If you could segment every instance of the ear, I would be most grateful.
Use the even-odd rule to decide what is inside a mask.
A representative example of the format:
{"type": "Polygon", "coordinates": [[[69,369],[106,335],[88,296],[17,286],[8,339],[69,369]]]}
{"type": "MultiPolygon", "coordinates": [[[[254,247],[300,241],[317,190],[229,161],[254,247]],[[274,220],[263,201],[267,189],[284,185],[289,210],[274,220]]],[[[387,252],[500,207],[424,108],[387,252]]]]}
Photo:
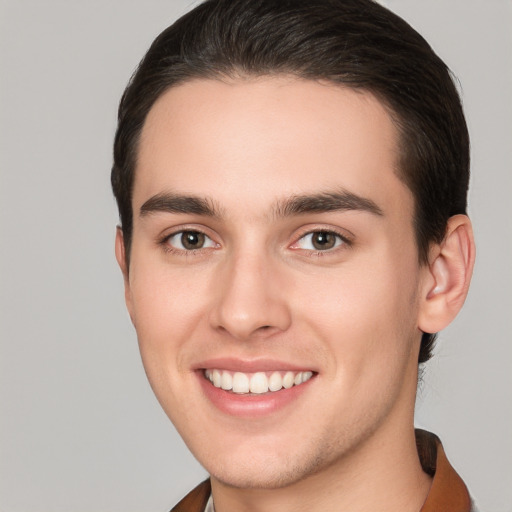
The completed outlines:
{"type": "Polygon", "coordinates": [[[435,333],[445,328],[453,320],[460,310],[467,296],[475,259],[475,247],[471,222],[466,215],[455,215],[449,219],[445,237],[442,243],[432,246],[429,257],[429,263],[422,288],[421,302],[418,327],[425,333],[435,333]]]}
{"type": "Polygon", "coordinates": [[[134,316],[133,313],[132,296],[129,278],[129,269],[127,264],[125,243],[124,242],[124,238],[121,227],[117,225],[116,229],[115,250],[116,259],[123,275],[125,295],[125,302],[132,322],[135,326],[134,316]]]}

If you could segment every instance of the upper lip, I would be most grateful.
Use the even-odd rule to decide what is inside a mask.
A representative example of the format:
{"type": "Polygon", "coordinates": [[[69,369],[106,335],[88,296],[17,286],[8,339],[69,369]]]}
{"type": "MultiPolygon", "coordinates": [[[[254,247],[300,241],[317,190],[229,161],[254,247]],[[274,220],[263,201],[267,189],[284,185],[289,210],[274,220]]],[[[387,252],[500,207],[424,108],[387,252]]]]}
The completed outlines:
{"type": "Polygon", "coordinates": [[[226,370],[236,372],[249,373],[275,371],[317,371],[308,364],[292,363],[291,362],[265,358],[259,359],[239,359],[231,357],[222,357],[220,358],[213,358],[201,361],[193,365],[193,370],[213,369],[226,370]]]}

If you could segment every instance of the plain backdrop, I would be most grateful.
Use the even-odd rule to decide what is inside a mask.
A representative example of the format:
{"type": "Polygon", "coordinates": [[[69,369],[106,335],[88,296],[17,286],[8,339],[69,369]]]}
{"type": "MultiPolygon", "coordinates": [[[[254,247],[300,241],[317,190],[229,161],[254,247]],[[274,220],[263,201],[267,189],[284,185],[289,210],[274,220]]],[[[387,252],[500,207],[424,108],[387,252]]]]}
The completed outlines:
{"type": "MultiPolygon", "coordinates": [[[[113,245],[117,214],[110,188],[111,145],[115,127],[117,104],[127,80],[154,37],[190,6],[189,0],[91,0],[0,0],[0,323],[0,511],[5,512],[166,511],[206,474],[190,455],[152,395],[139,358],[135,335],[124,308],[121,277],[114,260],[113,245]]],[[[472,176],[470,207],[478,245],[478,258],[471,293],[457,321],[441,335],[435,359],[426,366],[417,406],[417,424],[440,434],[451,461],[467,483],[482,512],[512,512],[512,246],[511,209],[512,181],[512,2],[508,0],[388,0],[384,3],[411,23],[426,37],[459,78],[472,140],[472,176]]]]}

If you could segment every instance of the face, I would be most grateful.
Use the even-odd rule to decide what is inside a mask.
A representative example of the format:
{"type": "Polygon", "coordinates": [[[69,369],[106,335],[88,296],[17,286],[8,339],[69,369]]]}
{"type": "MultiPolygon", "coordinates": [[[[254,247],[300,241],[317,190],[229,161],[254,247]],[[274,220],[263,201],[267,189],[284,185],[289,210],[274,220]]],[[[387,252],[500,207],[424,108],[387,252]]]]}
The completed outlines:
{"type": "MultiPolygon", "coordinates": [[[[424,269],[419,266],[413,227],[413,197],[396,175],[397,132],[386,110],[372,95],[328,84],[283,77],[229,81],[197,80],[171,89],[160,98],[149,113],[141,135],[133,198],[134,224],[129,273],[125,273],[127,304],[138,335],[144,365],[155,395],[193,453],[216,480],[240,487],[280,487],[354,461],[380,442],[399,443],[404,429],[412,426],[419,340],[418,318],[424,269]]],[[[122,260],[120,237],[117,257],[122,260]]]]}

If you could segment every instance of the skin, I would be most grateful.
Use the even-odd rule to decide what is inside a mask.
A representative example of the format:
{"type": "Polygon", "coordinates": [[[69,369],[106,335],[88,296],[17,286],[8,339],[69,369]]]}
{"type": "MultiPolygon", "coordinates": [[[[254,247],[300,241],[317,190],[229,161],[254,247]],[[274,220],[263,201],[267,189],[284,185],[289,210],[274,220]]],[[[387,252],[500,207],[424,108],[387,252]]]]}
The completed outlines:
{"type": "Polygon", "coordinates": [[[127,305],[138,335],[144,366],[155,395],[193,453],[210,473],[216,510],[420,510],[431,482],[421,469],[415,447],[413,423],[419,344],[422,330],[435,333],[452,319],[464,301],[474,253],[468,218],[459,215],[450,221],[446,243],[432,248],[430,265],[420,266],[413,228],[413,196],[396,175],[397,131],[385,107],[370,94],[332,85],[286,77],[226,80],[195,80],[168,90],[150,110],[141,135],[133,198],[134,224],[130,269],[126,268],[122,234],[118,229],[116,254],[125,278],[127,305]],[[207,359],[228,357],[238,361],[279,360],[316,373],[298,398],[271,412],[250,419],[222,412],[204,395],[199,367],[207,359]],[[342,191],[364,198],[378,207],[379,213],[362,208],[285,214],[276,207],[299,195],[315,195],[342,191]],[[216,215],[162,211],[140,212],[150,199],[163,194],[198,197],[214,208],[216,215]],[[179,243],[182,230],[205,233],[204,247],[188,252],[179,243]],[[320,251],[312,245],[311,232],[336,232],[334,248],[320,251]]]}

